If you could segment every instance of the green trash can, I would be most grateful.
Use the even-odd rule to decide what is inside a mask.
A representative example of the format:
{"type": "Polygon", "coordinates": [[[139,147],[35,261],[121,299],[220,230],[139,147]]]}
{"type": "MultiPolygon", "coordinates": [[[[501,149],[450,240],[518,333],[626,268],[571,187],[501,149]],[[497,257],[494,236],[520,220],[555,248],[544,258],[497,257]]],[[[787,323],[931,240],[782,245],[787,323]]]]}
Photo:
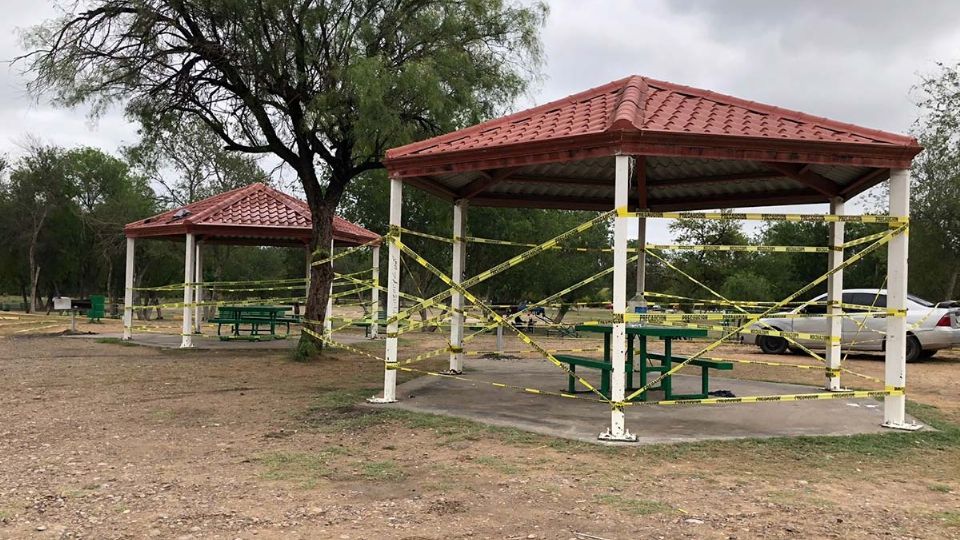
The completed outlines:
{"type": "Polygon", "coordinates": [[[91,306],[87,313],[88,318],[91,323],[95,322],[99,323],[101,318],[105,317],[105,296],[101,295],[91,295],[90,300],[91,306]]]}

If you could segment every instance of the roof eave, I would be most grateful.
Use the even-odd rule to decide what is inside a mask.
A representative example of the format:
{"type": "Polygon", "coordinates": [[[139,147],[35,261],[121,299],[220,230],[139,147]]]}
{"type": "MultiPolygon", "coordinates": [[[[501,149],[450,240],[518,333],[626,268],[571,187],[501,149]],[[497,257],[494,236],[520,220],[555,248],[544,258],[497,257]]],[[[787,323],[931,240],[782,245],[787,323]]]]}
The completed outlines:
{"type": "Polygon", "coordinates": [[[384,159],[384,165],[391,176],[402,177],[424,176],[585,159],[626,153],[640,155],[789,162],[806,164],[849,165],[882,168],[909,168],[913,158],[923,149],[918,144],[898,145],[882,143],[851,143],[798,140],[782,140],[758,137],[628,130],[630,131],[609,131],[547,140],[433,154],[403,156],[384,159]]]}

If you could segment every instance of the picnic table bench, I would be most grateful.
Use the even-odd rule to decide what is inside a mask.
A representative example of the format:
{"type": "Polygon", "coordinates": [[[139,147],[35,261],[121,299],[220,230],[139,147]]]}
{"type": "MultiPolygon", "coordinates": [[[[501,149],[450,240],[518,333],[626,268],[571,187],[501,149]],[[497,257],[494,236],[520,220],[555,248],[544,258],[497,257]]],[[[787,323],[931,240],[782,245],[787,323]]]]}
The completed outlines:
{"type": "Polygon", "coordinates": [[[209,320],[209,322],[218,324],[217,333],[221,340],[240,339],[254,341],[259,341],[263,338],[274,339],[284,339],[290,334],[290,323],[300,323],[299,317],[285,315],[289,308],[284,306],[273,306],[254,305],[250,306],[219,306],[217,316],[209,320]],[[277,335],[277,328],[281,325],[285,326],[286,334],[282,335],[277,335]],[[226,335],[221,334],[223,325],[230,327],[230,334],[226,335]],[[269,332],[262,332],[265,328],[269,328],[269,332]],[[247,331],[246,335],[241,333],[247,331]]]}
{"type": "MultiPolygon", "coordinates": [[[[707,331],[702,329],[652,326],[627,325],[627,357],[625,363],[626,385],[628,392],[647,385],[650,373],[666,373],[672,368],[674,363],[685,361],[688,357],[672,355],[672,340],[677,339],[707,336],[707,331]],[[647,340],[650,336],[664,340],[664,353],[647,352],[647,340]],[[634,386],[635,338],[639,338],[639,362],[640,384],[638,388],[634,386]]],[[[577,325],[576,331],[604,333],[604,345],[603,360],[563,354],[555,355],[556,359],[568,365],[571,372],[568,376],[568,393],[577,393],[577,379],[575,375],[577,366],[600,370],[601,374],[600,392],[606,397],[610,397],[610,377],[613,370],[611,359],[611,346],[612,325],[577,325]]],[[[733,370],[733,363],[698,358],[687,363],[701,368],[701,392],[693,394],[678,394],[673,391],[672,376],[665,377],[659,386],[648,390],[664,390],[664,400],[685,399],[703,399],[709,396],[709,380],[710,370],[733,370]]],[[[647,391],[635,399],[641,401],[647,401],[647,391]]]]}

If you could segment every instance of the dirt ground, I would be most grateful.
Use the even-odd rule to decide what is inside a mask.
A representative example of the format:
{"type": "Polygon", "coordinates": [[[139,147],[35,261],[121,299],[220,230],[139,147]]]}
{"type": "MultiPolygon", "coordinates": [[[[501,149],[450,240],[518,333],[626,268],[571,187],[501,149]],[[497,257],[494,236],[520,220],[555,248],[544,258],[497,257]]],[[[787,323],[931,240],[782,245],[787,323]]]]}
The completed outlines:
{"type": "MultiPolygon", "coordinates": [[[[381,384],[382,365],[350,352],[331,352],[313,363],[293,363],[286,353],[182,352],[52,336],[0,329],[0,538],[388,538],[406,539],[489,538],[625,539],[630,538],[960,538],[960,352],[950,352],[908,367],[911,412],[940,431],[833,438],[801,438],[613,448],[555,439],[448,418],[357,406],[381,384]]],[[[738,377],[820,384],[823,371],[741,364],[732,373],[738,377]]],[[[812,364],[808,357],[758,355],[753,347],[724,345],[715,356],[812,364]]],[[[439,346],[442,336],[416,334],[402,338],[403,351],[410,355],[439,346]]],[[[882,376],[882,359],[866,356],[849,359],[844,367],[871,376],[882,376]]],[[[584,347],[595,341],[546,339],[550,347],[584,347]]],[[[850,376],[843,380],[852,386],[875,389],[876,382],[850,376]]],[[[382,354],[382,341],[359,345],[373,354],[382,354]]],[[[492,339],[482,338],[474,349],[493,348],[492,339]]],[[[440,356],[424,365],[437,368],[446,361],[440,356]]],[[[703,345],[684,342],[681,350],[703,345]]],[[[42,332],[61,332],[55,324],[42,332]]]]}

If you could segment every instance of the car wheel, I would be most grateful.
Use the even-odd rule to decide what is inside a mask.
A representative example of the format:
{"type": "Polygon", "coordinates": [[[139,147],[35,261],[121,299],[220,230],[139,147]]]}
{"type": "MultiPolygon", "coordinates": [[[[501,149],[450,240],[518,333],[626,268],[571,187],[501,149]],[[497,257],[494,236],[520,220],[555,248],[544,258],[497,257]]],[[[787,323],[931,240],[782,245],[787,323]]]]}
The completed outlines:
{"type": "Polygon", "coordinates": [[[908,335],[906,343],[906,362],[914,362],[921,358],[922,349],[919,341],[914,335],[908,335]]]}
{"type": "Polygon", "coordinates": [[[759,336],[758,344],[762,352],[769,354],[783,354],[787,349],[787,341],[783,338],[772,336],[768,336],[759,336]]]}
{"type": "Polygon", "coordinates": [[[919,358],[922,359],[929,359],[933,357],[937,352],[936,350],[922,350],[920,353],[919,358]]]}

